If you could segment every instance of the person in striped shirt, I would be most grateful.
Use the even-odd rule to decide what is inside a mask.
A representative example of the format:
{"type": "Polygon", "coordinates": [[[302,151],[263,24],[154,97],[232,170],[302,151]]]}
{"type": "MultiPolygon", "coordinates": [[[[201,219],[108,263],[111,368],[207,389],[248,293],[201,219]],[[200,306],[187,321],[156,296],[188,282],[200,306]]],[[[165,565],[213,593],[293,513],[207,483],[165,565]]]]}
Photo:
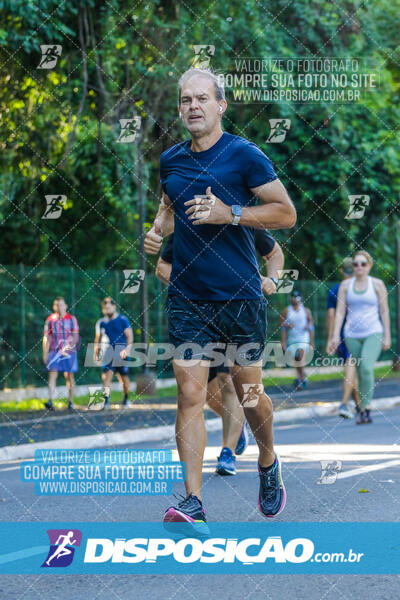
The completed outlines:
{"type": "Polygon", "coordinates": [[[49,373],[48,378],[48,382],[49,398],[45,405],[48,410],[54,410],[53,398],[54,400],[56,382],[59,372],[63,372],[68,390],[69,394],[68,409],[73,410],[74,387],[75,383],[74,378],[74,372],[78,371],[77,354],[77,348],[79,337],[79,327],[76,317],[67,312],[67,305],[63,297],[57,297],[53,303],[53,313],[46,319],[44,327],[43,344],[43,361],[49,373]]]}

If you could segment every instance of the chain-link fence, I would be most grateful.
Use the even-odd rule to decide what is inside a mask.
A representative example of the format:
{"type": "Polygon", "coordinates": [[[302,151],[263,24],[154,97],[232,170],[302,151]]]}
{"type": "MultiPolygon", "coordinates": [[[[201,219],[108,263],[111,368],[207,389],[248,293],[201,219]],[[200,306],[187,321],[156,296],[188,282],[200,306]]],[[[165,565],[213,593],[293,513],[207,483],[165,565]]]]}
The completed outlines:
{"type": "MultiPolygon", "coordinates": [[[[99,369],[95,367],[83,367],[88,343],[93,342],[95,322],[101,317],[100,300],[108,294],[115,298],[119,311],[130,319],[136,341],[140,341],[141,332],[140,325],[140,293],[120,293],[124,286],[124,275],[122,271],[80,270],[70,267],[35,267],[19,265],[2,267],[0,288],[1,306],[0,336],[0,389],[29,385],[42,386],[47,385],[47,373],[42,361],[42,341],[44,321],[51,312],[52,301],[57,296],[63,296],[68,304],[68,312],[76,316],[79,322],[81,343],[78,355],[79,370],[76,376],[77,385],[99,381],[99,369]]],[[[304,281],[296,283],[296,288],[301,292],[305,306],[311,309],[314,318],[316,349],[313,359],[325,354],[326,336],[326,301],[328,291],[336,282],[304,281]]],[[[164,309],[166,289],[152,273],[146,276],[147,293],[148,343],[168,342],[166,315],[164,309]]],[[[280,341],[279,315],[289,301],[289,295],[281,293],[270,297],[268,307],[268,341],[280,341]]],[[[395,294],[389,289],[389,303],[391,315],[393,350],[396,342],[395,326],[395,294]]],[[[157,367],[158,377],[172,376],[171,363],[159,361],[157,367]]],[[[384,352],[383,358],[393,359],[393,351],[384,352]]],[[[137,372],[139,368],[132,368],[132,376],[137,372]]]]}

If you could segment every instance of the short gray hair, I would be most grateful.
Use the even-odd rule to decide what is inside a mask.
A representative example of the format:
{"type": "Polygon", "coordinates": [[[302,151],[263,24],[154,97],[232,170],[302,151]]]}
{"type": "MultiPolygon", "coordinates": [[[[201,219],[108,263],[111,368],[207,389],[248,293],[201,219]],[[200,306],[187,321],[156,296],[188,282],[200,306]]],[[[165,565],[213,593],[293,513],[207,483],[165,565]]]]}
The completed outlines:
{"type": "Polygon", "coordinates": [[[214,82],[216,100],[219,101],[225,98],[225,93],[223,80],[223,76],[219,76],[209,69],[190,68],[181,75],[178,82],[179,89],[178,98],[178,103],[180,103],[180,99],[181,89],[184,83],[190,79],[195,76],[206,76],[214,82]]]}

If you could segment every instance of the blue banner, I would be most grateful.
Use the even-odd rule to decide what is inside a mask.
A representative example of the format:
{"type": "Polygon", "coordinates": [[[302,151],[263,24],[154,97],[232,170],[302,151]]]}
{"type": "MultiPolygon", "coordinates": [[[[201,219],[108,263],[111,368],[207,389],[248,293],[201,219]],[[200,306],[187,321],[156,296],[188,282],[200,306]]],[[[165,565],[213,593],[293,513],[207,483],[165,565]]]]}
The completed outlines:
{"type": "Polygon", "coordinates": [[[251,522],[209,523],[210,532],[206,535],[196,535],[188,525],[187,530],[166,531],[161,523],[126,522],[77,522],[61,523],[2,522],[0,526],[1,547],[0,560],[0,573],[7,574],[73,573],[80,574],[117,574],[121,573],[154,574],[160,573],[177,574],[203,573],[222,574],[230,573],[345,574],[398,574],[400,570],[400,523],[372,523],[313,523],[251,522]]]}

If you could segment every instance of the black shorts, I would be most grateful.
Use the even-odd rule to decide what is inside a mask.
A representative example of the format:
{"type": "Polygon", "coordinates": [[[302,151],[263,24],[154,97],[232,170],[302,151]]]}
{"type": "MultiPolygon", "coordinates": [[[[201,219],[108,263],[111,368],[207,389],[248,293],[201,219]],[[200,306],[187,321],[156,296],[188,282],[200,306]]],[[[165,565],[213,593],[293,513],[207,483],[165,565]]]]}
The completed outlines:
{"type": "Polygon", "coordinates": [[[224,365],[219,365],[221,366],[211,366],[209,370],[208,383],[209,383],[214,379],[215,379],[220,372],[228,373],[230,372],[230,368],[229,367],[224,365]]]}
{"type": "Polygon", "coordinates": [[[258,362],[261,358],[265,347],[266,329],[266,310],[267,302],[265,298],[224,301],[196,301],[187,299],[177,295],[170,295],[167,299],[165,309],[168,316],[168,322],[169,342],[175,346],[174,358],[187,360],[200,359],[211,360],[215,365],[222,364],[229,367],[233,364],[246,365],[258,362]],[[224,356],[220,360],[215,361],[216,351],[224,356]],[[218,348],[213,351],[212,347],[217,344],[218,348]]]}

